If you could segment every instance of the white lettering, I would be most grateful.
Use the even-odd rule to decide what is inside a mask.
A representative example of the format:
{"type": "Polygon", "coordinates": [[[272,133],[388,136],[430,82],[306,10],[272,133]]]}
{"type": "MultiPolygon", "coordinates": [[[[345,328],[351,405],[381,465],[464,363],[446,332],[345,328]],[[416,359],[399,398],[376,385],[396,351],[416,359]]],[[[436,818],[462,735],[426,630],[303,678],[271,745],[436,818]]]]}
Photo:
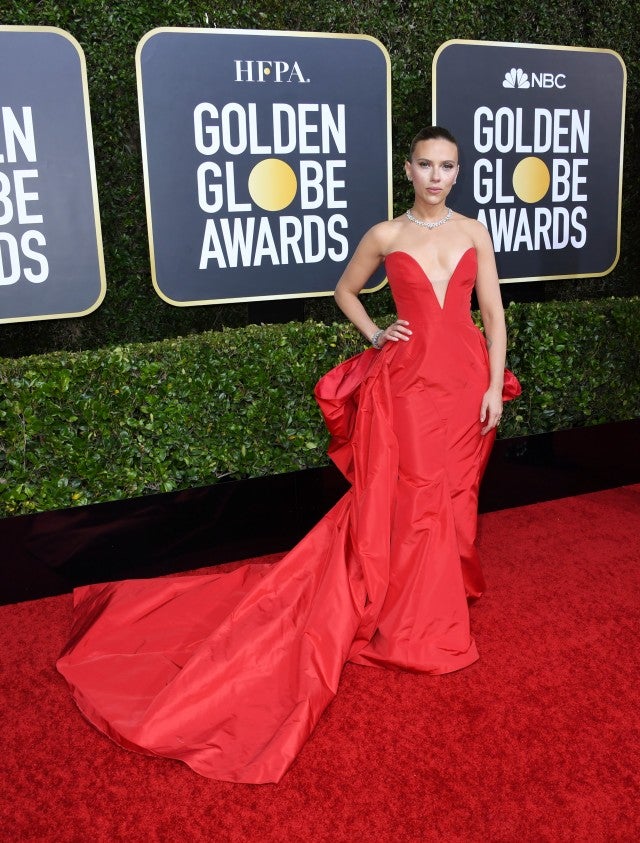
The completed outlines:
{"type": "Polygon", "coordinates": [[[517,251],[523,245],[530,251],[533,249],[533,245],[526,208],[521,208],[519,213],[518,222],[512,247],[513,251],[517,251]]]}
{"type": "Polygon", "coordinates": [[[10,179],[4,173],[0,171],[0,206],[2,210],[0,212],[0,226],[9,223],[13,217],[13,205],[10,199],[11,187],[10,179]]]}
{"type": "Polygon", "coordinates": [[[575,153],[579,151],[588,154],[590,129],[590,110],[581,111],[574,109],[556,109],[552,111],[542,108],[535,108],[532,113],[520,108],[513,110],[505,106],[493,113],[488,107],[481,106],[474,112],[474,145],[477,152],[486,154],[494,149],[502,154],[514,151],[521,154],[552,152],[556,154],[575,153]]]}
{"type": "Polygon", "coordinates": [[[225,162],[225,168],[227,191],[227,207],[229,211],[238,212],[246,212],[251,211],[252,207],[250,203],[236,202],[235,179],[235,174],[234,167],[232,162],[225,162]]]}
{"type": "Polygon", "coordinates": [[[579,205],[570,212],[562,206],[556,206],[551,209],[542,207],[513,209],[479,209],[478,220],[488,228],[493,240],[495,252],[516,252],[521,249],[529,251],[544,249],[565,249],[570,243],[573,248],[583,248],[587,239],[587,231],[583,222],[587,217],[586,209],[579,205]]]}
{"type": "Polygon", "coordinates": [[[260,266],[264,257],[269,257],[273,265],[278,265],[279,262],[276,245],[272,233],[268,218],[262,217],[260,221],[253,264],[255,266],[260,266]]]}
{"type": "Polygon", "coordinates": [[[291,216],[284,216],[280,218],[280,237],[281,247],[280,252],[282,264],[286,265],[290,263],[289,258],[289,250],[293,253],[294,263],[303,264],[303,257],[300,249],[299,242],[302,236],[302,223],[298,218],[291,216]],[[288,232],[291,228],[291,233],[288,232]]]}
{"type": "Polygon", "coordinates": [[[474,200],[481,204],[485,204],[491,201],[493,194],[493,181],[490,175],[493,171],[493,166],[491,160],[484,158],[476,160],[474,167],[474,189],[474,200]]]}
{"type": "Polygon", "coordinates": [[[272,103],[269,116],[259,120],[256,103],[249,103],[246,108],[238,103],[227,103],[219,110],[211,103],[196,104],[193,114],[195,147],[202,155],[211,156],[222,150],[232,155],[239,155],[248,152],[254,155],[286,154],[298,149],[301,154],[328,154],[332,152],[346,154],[345,104],[299,104],[295,107],[286,103],[272,103]]]}
{"type": "Polygon", "coordinates": [[[335,146],[335,151],[340,154],[346,154],[346,137],[345,114],[345,104],[336,104],[336,119],[331,110],[331,106],[327,104],[321,104],[322,153],[327,154],[331,152],[331,138],[335,146]]]}
{"type": "Polygon", "coordinates": [[[503,164],[502,158],[495,161],[495,176],[493,179],[494,166],[492,161],[485,158],[477,160],[474,166],[474,198],[481,204],[486,204],[492,200],[494,193],[494,184],[495,186],[495,201],[502,204],[512,203],[516,200],[512,194],[504,192],[503,164]]]}
{"type": "Polygon", "coordinates": [[[319,262],[323,259],[325,252],[325,234],[324,223],[321,217],[313,215],[303,217],[304,244],[304,249],[305,263],[312,263],[319,262]]]}
{"type": "Polygon", "coordinates": [[[223,185],[209,182],[209,174],[218,179],[221,177],[221,168],[214,162],[204,162],[197,168],[197,190],[199,207],[204,211],[208,213],[215,213],[221,209],[223,204],[223,185]],[[212,201],[209,201],[209,195],[212,195],[212,201]]]}
{"type": "Polygon", "coordinates": [[[573,226],[578,232],[580,236],[579,237],[573,236],[571,238],[571,244],[576,248],[581,248],[585,245],[587,237],[587,232],[586,228],[579,220],[587,220],[587,210],[583,207],[577,207],[572,210],[571,218],[573,226]]]}
{"type": "Polygon", "coordinates": [[[559,249],[566,247],[569,242],[570,233],[569,224],[569,213],[567,209],[563,207],[553,207],[553,214],[554,221],[553,232],[552,248],[559,249]]]}
{"type": "MultiPolygon", "coordinates": [[[[31,163],[36,162],[36,150],[32,111],[31,107],[26,106],[22,107],[22,121],[21,123],[11,107],[3,106],[1,110],[2,118],[2,125],[7,163],[17,163],[18,159],[16,146],[17,142],[26,160],[31,163]]],[[[5,156],[0,153],[0,163],[5,163],[5,156]]]]}
{"type": "Polygon", "coordinates": [[[255,222],[255,218],[247,218],[245,231],[242,218],[237,217],[233,219],[233,232],[231,231],[230,220],[226,218],[221,219],[220,224],[227,256],[228,265],[231,267],[237,267],[239,263],[238,259],[240,256],[242,266],[248,266],[251,261],[251,254],[255,222]]]}
{"type": "Polygon", "coordinates": [[[569,136],[569,126],[563,125],[562,124],[563,119],[572,115],[570,109],[555,109],[554,112],[555,117],[553,143],[554,153],[568,153],[570,150],[569,145],[562,142],[561,138],[566,135],[569,136]]]}
{"type": "Polygon", "coordinates": [[[318,124],[309,124],[308,119],[309,114],[319,111],[319,106],[316,104],[300,104],[298,107],[299,129],[299,150],[301,154],[318,154],[320,151],[320,145],[309,143],[307,136],[318,132],[318,124]]]}
{"type": "Polygon", "coordinates": [[[324,190],[322,186],[323,174],[322,166],[318,162],[310,160],[302,160],[300,163],[300,188],[301,206],[302,210],[310,210],[320,208],[324,200],[324,190]]]}
{"type": "Polygon", "coordinates": [[[248,142],[247,131],[246,112],[242,105],[235,103],[227,103],[223,108],[221,114],[221,123],[222,143],[225,150],[231,154],[239,155],[246,151],[248,142]]]}
{"type": "Polygon", "coordinates": [[[574,202],[587,201],[587,194],[579,192],[580,186],[586,183],[587,177],[581,174],[581,168],[588,166],[588,159],[568,159],[554,158],[552,164],[552,201],[557,202],[564,202],[570,198],[574,202]]]}
{"type": "Polygon", "coordinates": [[[16,239],[10,232],[0,232],[0,285],[10,285],[16,283],[20,276],[20,255],[16,239]],[[4,262],[8,257],[8,265],[4,262]]]}
{"type": "Polygon", "coordinates": [[[540,250],[542,241],[544,241],[544,247],[551,250],[551,241],[549,233],[552,223],[552,215],[550,209],[537,207],[535,210],[535,250],[540,250]]]}
{"type": "Polygon", "coordinates": [[[493,118],[491,110],[487,107],[478,107],[474,114],[474,141],[475,149],[481,153],[487,153],[492,149],[493,143],[493,132],[490,123],[493,118]]]}
{"type": "Polygon", "coordinates": [[[252,154],[265,155],[271,154],[271,146],[267,145],[260,145],[258,138],[258,122],[255,103],[249,103],[247,107],[248,111],[249,143],[252,154]]]}
{"type": "Polygon", "coordinates": [[[14,170],[12,174],[13,178],[13,186],[11,179],[4,173],[0,171],[0,225],[4,225],[12,221],[14,217],[14,210],[17,211],[18,224],[42,223],[43,219],[42,214],[29,213],[27,209],[27,203],[37,201],[39,197],[38,193],[25,191],[25,180],[38,178],[38,170],[14,170]],[[12,203],[12,187],[15,198],[12,203]]]}
{"type": "Polygon", "coordinates": [[[329,234],[332,239],[340,244],[341,248],[339,251],[332,247],[328,249],[328,254],[331,259],[336,262],[340,262],[346,260],[348,253],[348,247],[349,245],[347,237],[337,232],[336,229],[338,226],[344,230],[348,229],[348,221],[343,215],[337,214],[329,218],[328,230],[329,234]]]}
{"type": "Polygon", "coordinates": [[[196,149],[203,155],[207,155],[214,154],[218,151],[220,143],[219,128],[215,125],[208,125],[205,127],[203,119],[206,116],[216,119],[218,118],[218,111],[211,103],[199,103],[194,110],[194,133],[196,149]],[[205,139],[205,135],[208,135],[208,140],[205,139]]]}
{"type": "Polygon", "coordinates": [[[291,105],[283,103],[274,103],[273,108],[273,123],[274,153],[279,154],[287,154],[294,151],[296,144],[296,113],[291,105]],[[286,125],[287,141],[283,140],[283,129],[282,118],[286,118],[286,125]]]}
{"type": "Polygon", "coordinates": [[[344,233],[348,228],[348,220],[342,214],[334,214],[326,221],[318,215],[307,215],[300,218],[288,215],[280,217],[277,224],[268,217],[207,219],[203,239],[199,265],[200,270],[207,270],[212,260],[222,269],[239,267],[260,266],[266,261],[274,265],[316,263],[328,258],[336,262],[343,262],[348,258],[349,242],[344,233]]]}
{"type": "Polygon", "coordinates": [[[253,81],[252,70],[253,61],[249,60],[235,60],[236,72],[236,81],[253,81]],[[246,74],[246,80],[242,78],[243,74],[246,74]]]}
{"type": "Polygon", "coordinates": [[[16,197],[16,207],[18,214],[18,220],[19,224],[40,223],[44,222],[41,214],[29,214],[26,207],[27,202],[37,201],[39,197],[37,192],[33,192],[29,193],[25,192],[24,183],[25,179],[31,179],[38,178],[38,170],[16,170],[14,173],[14,182],[16,197]]]}
{"type": "Polygon", "coordinates": [[[327,208],[333,209],[338,208],[347,208],[347,201],[343,199],[336,199],[335,194],[336,190],[344,189],[346,185],[345,181],[336,179],[335,174],[335,170],[339,168],[346,168],[346,161],[332,160],[326,161],[327,191],[327,208]]]}
{"type": "Polygon", "coordinates": [[[220,268],[226,268],[226,264],[222,247],[215,224],[215,220],[207,218],[199,265],[199,269],[207,269],[210,260],[216,260],[220,268]]]}
{"type": "Polygon", "coordinates": [[[24,233],[21,238],[21,246],[23,254],[26,258],[34,261],[38,264],[40,269],[39,273],[34,272],[31,267],[25,267],[24,272],[25,278],[32,283],[42,283],[48,278],[49,272],[49,265],[46,257],[42,254],[33,250],[30,245],[32,241],[41,246],[46,246],[46,241],[45,236],[41,231],[35,230],[29,230],[24,233]]]}

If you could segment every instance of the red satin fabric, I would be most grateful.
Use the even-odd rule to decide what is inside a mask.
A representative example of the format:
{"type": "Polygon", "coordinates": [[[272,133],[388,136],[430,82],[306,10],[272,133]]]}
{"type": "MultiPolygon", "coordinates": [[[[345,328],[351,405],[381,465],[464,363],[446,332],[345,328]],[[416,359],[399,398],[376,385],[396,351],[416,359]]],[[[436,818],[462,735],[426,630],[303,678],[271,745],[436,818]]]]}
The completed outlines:
{"type": "MultiPolygon", "coordinates": [[[[180,759],[202,775],[221,780],[257,783],[278,781],[287,770],[337,689],[345,661],[437,674],[464,668],[478,657],[469,629],[467,597],[481,595],[484,584],[475,546],[478,485],[495,435],[480,436],[479,407],[488,383],[488,360],[484,339],[470,319],[470,297],[476,274],[476,254],[471,248],[459,259],[441,308],[427,275],[410,255],[394,251],[385,262],[399,317],[410,320],[413,336],[408,343],[387,344],[381,352],[370,349],[325,374],[315,391],[332,437],[329,454],[353,485],[349,491],[300,543],[276,565],[245,565],[230,573],[109,583],[75,589],[73,634],[58,663],[82,712],[92,723],[125,748],[180,759]]],[[[519,392],[517,380],[508,372],[506,399],[519,392]]]]}

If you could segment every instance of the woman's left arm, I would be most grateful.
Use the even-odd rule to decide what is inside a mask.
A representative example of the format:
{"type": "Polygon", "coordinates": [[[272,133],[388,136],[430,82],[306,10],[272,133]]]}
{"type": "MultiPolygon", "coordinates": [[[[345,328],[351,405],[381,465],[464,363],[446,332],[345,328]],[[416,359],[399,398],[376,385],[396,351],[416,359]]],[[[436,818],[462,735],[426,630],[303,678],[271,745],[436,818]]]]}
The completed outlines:
{"type": "Polygon", "coordinates": [[[483,397],[480,412],[480,420],[483,425],[482,434],[484,435],[497,426],[502,416],[502,394],[507,340],[505,319],[492,241],[487,230],[479,221],[474,224],[474,238],[478,259],[478,270],[476,282],[476,292],[484,329],[490,364],[490,385],[483,397]]]}

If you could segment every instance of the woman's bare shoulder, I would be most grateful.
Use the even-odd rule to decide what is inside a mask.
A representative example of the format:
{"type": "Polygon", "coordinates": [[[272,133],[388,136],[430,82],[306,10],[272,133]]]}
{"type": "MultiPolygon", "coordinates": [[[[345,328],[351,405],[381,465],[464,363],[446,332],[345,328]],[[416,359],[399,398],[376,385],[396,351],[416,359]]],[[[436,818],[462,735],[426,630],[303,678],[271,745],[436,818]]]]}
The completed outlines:
{"type": "Polygon", "coordinates": [[[476,247],[485,247],[492,244],[491,237],[485,225],[476,219],[456,213],[454,217],[468,236],[470,237],[476,247]]]}
{"type": "Polygon", "coordinates": [[[383,256],[387,254],[392,249],[392,244],[397,237],[403,226],[402,217],[397,217],[390,220],[381,221],[370,228],[366,233],[361,241],[363,245],[370,249],[374,249],[377,253],[383,256]]]}

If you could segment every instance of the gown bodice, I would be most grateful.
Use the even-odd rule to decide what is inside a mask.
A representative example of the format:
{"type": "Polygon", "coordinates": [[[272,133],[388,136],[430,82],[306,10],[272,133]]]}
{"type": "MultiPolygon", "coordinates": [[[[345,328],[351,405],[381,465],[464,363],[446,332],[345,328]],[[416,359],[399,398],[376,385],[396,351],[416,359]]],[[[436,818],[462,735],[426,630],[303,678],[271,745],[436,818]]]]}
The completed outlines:
{"type": "Polygon", "coordinates": [[[471,296],[474,286],[477,269],[477,256],[474,248],[470,247],[462,254],[449,279],[445,292],[443,306],[439,302],[434,287],[418,260],[407,252],[394,250],[385,257],[385,265],[389,282],[399,318],[415,324],[436,326],[442,323],[461,322],[471,322],[470,314],[471,296]]]}
{"type": "MultiPolygon", "coordinates": [[[[388,363],[392,372],[394,394],[402,393],[410,389],[432,389],[431,395],[442,401],[445,395],[457,402],[461,390],[472,390],[481,394],[488,388],[489,361],[484,337],[471,318],[471,296],[475,282],[477,267],[477,256],[474,248],[469,248],[460,257],[447,284],[442,307],[430,280],[417,259],[404,251],[393,251],[385,257],[385,266],[398,317],[407,321],[413,334],[408,342],[386,343],[382,353],[389,355],[388,363]]],[[[442,412],[448,415],[449,410],[442,407],[442,412]]]]}

